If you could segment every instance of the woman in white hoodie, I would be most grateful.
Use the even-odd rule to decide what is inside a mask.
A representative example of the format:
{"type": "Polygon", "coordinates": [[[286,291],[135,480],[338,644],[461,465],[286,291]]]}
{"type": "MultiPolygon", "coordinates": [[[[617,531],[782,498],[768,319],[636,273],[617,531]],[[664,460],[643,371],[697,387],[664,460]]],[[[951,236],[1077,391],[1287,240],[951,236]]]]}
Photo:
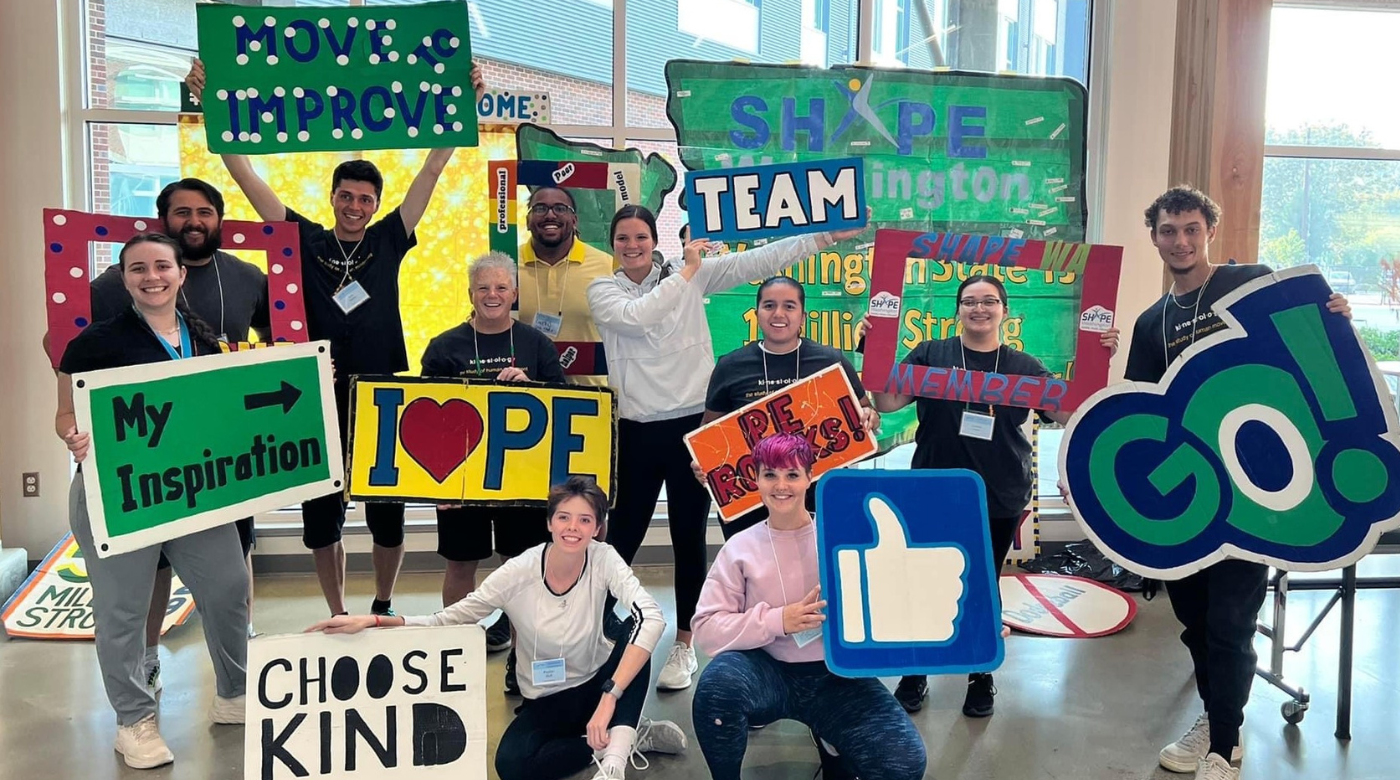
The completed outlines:
{"type": "Polygon", "coordinates": [[[704,308],[705,296],[771,276],[832,244],[859,235],[859,230],[794,237],[738,253],[702,258],[705,239],[686,243],[683,263],[653,264],[652,257],[657,241],[656,217],[644,207],[626,205],[615,214],[610,231],[615,257],[620,267],[612,276],[593,280],[588,289],[589,306],[606,348],[609,383],[617,392],[620,415],[618,430],[618,478],[611,543],[630,565],[650,525],[663,482],[668,495],[668,518],[675,561],[677,638],[658,679],[658,689],[675,691],[689,687],[698,665],[691,644],[690,622],[707,572],[706,529],[711,499],[693,475],[683,437],[701,424],[709,379],[715,360],[704,308]]]}

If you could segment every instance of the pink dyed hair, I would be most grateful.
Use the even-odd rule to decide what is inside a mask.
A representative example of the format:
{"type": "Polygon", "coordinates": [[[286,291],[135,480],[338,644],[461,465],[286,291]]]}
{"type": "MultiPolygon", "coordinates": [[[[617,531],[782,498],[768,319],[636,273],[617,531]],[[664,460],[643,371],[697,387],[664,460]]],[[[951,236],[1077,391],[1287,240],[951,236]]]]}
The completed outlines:
{"type": "Polygon", "coordinates": [[[816,454],[808,440],[801,435],[790,433],[780,433],[763,438],[753,447],[752,456],[755,464],[760,468],[800,468],[809,473],[816,459],[816,454]]]}

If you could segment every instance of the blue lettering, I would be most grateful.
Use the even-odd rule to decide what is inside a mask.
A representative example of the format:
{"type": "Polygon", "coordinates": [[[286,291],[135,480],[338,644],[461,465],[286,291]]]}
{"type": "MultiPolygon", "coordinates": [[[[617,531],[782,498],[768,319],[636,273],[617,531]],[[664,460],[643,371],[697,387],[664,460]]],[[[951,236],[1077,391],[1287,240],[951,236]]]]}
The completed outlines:
{"type": "Polygon", "coordinates": [[[985,121],[987,114],[987,108],[980,106],[963,106],[955,105],[950,107],[947,152],[949,157],[960,158],[985,158],[988,150],[984,144],[966,145],[963,139],[985,137],[985,126],[967,124],[967,120],[978,119],[985,121]]]}
{"type": "Polygon", "coordinates": [[[259,41],[265,55],[276,55],[277,32],[274,26],[263,25],[255,31],[246,24],[236,29],[235,47],[237,55],[247,55],[249,51],[248,44],[252,41],[259,41]]]}
{"type": "MultiPolygon", "coordinates": [[[[324,30],[327,42],[333,53],[338,56],[348,56],[350,55],[358,27],[348,27],[346,31],[344,41],[339,41],[332,30],[329,27],[324,30]]],[[[372,39],[377,36],[371,36],[372,39]]]]}
{"type": "Polygon", "coordinates": [[[382,132],[390,128],[394,119],[384,116],[384,111],[392,105],[393,100],[390,91],[385,87],[376,84],[365,89],[360,98],[360,111],[362,120],[369,131],[376,132],[382,132]],[[370,103],[371,98],[379,97],[382,102],[382,107],[377,111],[372,110],[370,103]]]}
{"type": "Polygon", "coordinates": [[[1006,244],[1005,256],[1000,262],[1001,265],[1010,266],[1015,266],[1021,251],[1026,245],[1026,239],[1007,239],[1006,244]]]}
{"type": "Polygon", "coordinates": [[[404,404],[404,391],[400,388],[379,388],[374,391],[373,399],[377,414],[377,444],[375,452],[375,461],[369,472],[369,484],[374,487],[391,487],[398,484],[399,474],[396,464],[398,408],[404,404]]]}
{"type": "Polygon", "coordinates": [[[331,111],[334,128],[340,128],[343,124],[352,130],[358,127],[355,117],[355,98],[347,89],[338,89],[335,95],[331,96],[331,111]]]}
{"type": "Polygon", "coordinates": [[[983,238],[979,236],[970,235],[965,237],[957,254],[957,258],[956,262],[963,263],[972,264],[978,261],[983,238]]]}
{"type": "Polygon", "coordinates": [[[892,369],[886,383],[884,392],[906,395],[915,395],[914,386],[914,366],[906,363],[896,364],[892,369]]]}
{"type": "Polygon", "coordinates": [[[1056,379],[1046,379],[1042,399],[1042,408],[1048,411],[1059,411],[1061,408],[1060,399],[1064,397],[1069,387],[1065,381],[1056,379]]]}
{"type": "Polygon", "coordinates": [[[298,41],[301,40],[300,36],[295,34],[286,39],[286,50],[297,62],[306,63],[313,61],[319,52],[320,38],[318,30],[313,21],[306,19],[298,19],[288,23],[287,28],[297,32],[306,34],[307,48],[303,50],[298,49],[298,41]]]}
{"type": "Polygon", "coordinates": [[[398,107],[398,114],[403,117],[407,126],[416,128],[420,126],[426,106],[427,97],[428,93],[414,90],[417,97],[416,103],[410,106],[407,100],[405,92],[394,93],[394,100],[398,107]]]}
{"type": "Polygon", "coordinates": [[[501,490],[505,466],[505,455],[508,450],[524,451],[536,446],[543,438],[546,432],[548,412],[540,399],[526,392],[495,392],[489,396],[488,409],[488,424],[486,437],[487,455],[483,487],[487,490],[501,490]],[[508,413],[512,410],[522,410],[528,414],[528,422],[524,430],[512,431],[507,428],[508,413]]]}
{"type": "MultiPolygon", "coordinates": [[[[583,451],[584,438],[572,430],[572,419],[577,416],[596,416],[598,412],[598,403],[595,399],[560,397],[556,397],[552,403],[552,417],[553,433],[551,445],[550,467],[550,485],[562,484],[573,473],[569,467],[571,454],[583,451]]],[[[597,476],[592,473],[585,476],[597,476]]]]}
{"type": "Polygon", "coordinates": [[[991,405],[999,405],[1004,403],[1005,397],[1005,390],[1009,383],[1008,376],[997,373],[986,373],[981,392],[981,402],[991,405]]]}
{"type": "Polygon", "coordinates": [[[768,111],[766,103],[762,98],[755,96],[741,96],[731,103],[731,117],[733,121],[750,129],[752,132],[746,133],[735,130],[729,131],[729,137],[732,143],[742,149],[759,149],[767,144],[771,135],[769,126],[762,116],[746,113],[749,111],[764,112],[768,111]]]}
{"type": "Polygon", "coordinates": [[[932,254],[940,240],[940,234],[936,232],[929,232],[921,235],[914,240],[913,245],[912,257],[923,258],[929,258],[932,254]]]}
{"type": "Polygon", "coordinates": [[[1032,391],[1039,382],[1038,378],[1026,376],[1021,376],[1016,382],[1011,392],[1010,401],[1011,405],[1027,407],[1031,405],[1033,397],[1032,391]]]}
{"type": "Polygon", "coordinates": [[[931,106],[921,103],[900,101],[899,106],[897,137],[897,152],[901,155],[909,155],[912,151],[912,142],[915,137],[931,135],[935,126],[935,114],[931,106]]]}
{"type": "Polygon", "coordinates": [[[302,97],[296,98],[298,131],[307,131],[310,121],[322,114],[325,106],[324,100],[318,90],[304,90],[302,97]]]}
{"type": "Polygon", "coordinates": [[[796,144],[796,136],[799,131],[806,131],[808,137],[807,152],[823,152],[825,139],[824,98],[811,98],[808,102],[808,115],[804,117],[796,115],[796,98],[787,97],[783,99],[781,127],[782,133],[781,148],[786,151],[794,151],[796,144]]]}
{"type": "Polygon", "coordinates": [[[261,94],[257,97],[249,98],[250,132],[260,132],[260,123],[264,113],[272,113],[274,117],[273,124],[278,132],[286,132],[285,100],[281,97],[261,94]]]}
{"type": "Polygon", "coordinates": [[[953,369],[951,372],[953,381],[950,383],[949,388],[952,400],[973,400],[973,384],[971,371],[953,369]]]}

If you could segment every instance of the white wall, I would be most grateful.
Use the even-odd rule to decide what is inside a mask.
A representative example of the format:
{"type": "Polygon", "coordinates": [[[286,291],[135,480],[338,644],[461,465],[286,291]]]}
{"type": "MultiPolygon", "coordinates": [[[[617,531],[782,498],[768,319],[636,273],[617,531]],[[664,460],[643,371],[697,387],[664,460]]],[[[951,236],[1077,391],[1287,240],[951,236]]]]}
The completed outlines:
{"type": "MultiPolygon", "coordinates": [[[[9,545],[28,547],[31,558],[43,555],[67,529],[66,491],[70,469],[62,445],[53,434],[54,377],[38,345],[45,328],[41,208],[65,204],[63,156],[65,125],[62,63],[81,68],[80,52],[64,52],[59,11],[77,13],[78,0],[1,0],[0,5],[0,93],[20,96],[18,104],[0,114],[0,257],[6,283],[0,286],[0,511],[0,534],[9,545]],[[38,498],[21,498],[21,472],[40,471],[43,494],[38,498]]],[[[1109,14],[1105,33],[1093,43],[1109,61],[1095,76],[1108,91],[1102,126],[1104,163],[1099,213],[1093,218],[1097,240],[1126,247],[1118,307],[1121,326],[1127,331],[1136,315],[1161,294],[1161,265],[1142,224],[1141,210],[1171,183],[1167,179],[1176,20],[1176,0],[1099,0],[1099,10],[1109,14]]],[[[1113,364],[1119,377],[1126,357],[1126,345],[1113,364]]]]}
{"type": "Polygon", "coordinates": [[[45,327],[42,207],[64,205],[63,128],[60,4],[77,6],[64,0],[6,0],[0,3],[0,93],[11,97],[0,118],[0,254],[4,281],[0,286],[0,456],[0,532],[6,545],[26,547],[31,558],[42,556],[66,530],[69,463],[64,447],[54,434],[55,378],[39,346],[45,327]],[[22,498],[21,472],[40,472],[41,497],[22,498]]]}

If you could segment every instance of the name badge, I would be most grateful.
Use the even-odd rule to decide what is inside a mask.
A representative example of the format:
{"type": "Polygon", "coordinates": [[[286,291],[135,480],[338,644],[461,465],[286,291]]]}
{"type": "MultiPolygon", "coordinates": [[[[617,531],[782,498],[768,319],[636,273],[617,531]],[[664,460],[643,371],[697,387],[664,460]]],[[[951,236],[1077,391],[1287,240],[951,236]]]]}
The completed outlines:
{"type": "Polygon", "coordinates": [[[534,685],[541,687],[560,684],[565,681],[565,660],[561,658],[547,660],[540,660],[532,662],[532,680],[534,685]]]}
{"type": "Polygon", "coordinates": [[[353,281],[333,296],[335,302],[344,313],[348,314],[368,300],[370,296],[358,281],[353,281]]]}
{"type": "Polygon", "coordinates": [[[822,629],[819,627],[802,631],[791,635],[797,646],[801,648],[820,638],[822,634],[822,629]]]}
{"type": "Polygon", "coordinates": [[[965,409],[962,415],[959,434],[963,436],[983,440],[989,440],[993,439],[994,416],[965,409]]]}
{"type": "Polygon", "coordinates": [[[557,338],[560,332],[562,324],[562,316],[548,313],[541,311],[536,313],[533,319],[533,327],[534,327],[552,340],[557,338]]]}

